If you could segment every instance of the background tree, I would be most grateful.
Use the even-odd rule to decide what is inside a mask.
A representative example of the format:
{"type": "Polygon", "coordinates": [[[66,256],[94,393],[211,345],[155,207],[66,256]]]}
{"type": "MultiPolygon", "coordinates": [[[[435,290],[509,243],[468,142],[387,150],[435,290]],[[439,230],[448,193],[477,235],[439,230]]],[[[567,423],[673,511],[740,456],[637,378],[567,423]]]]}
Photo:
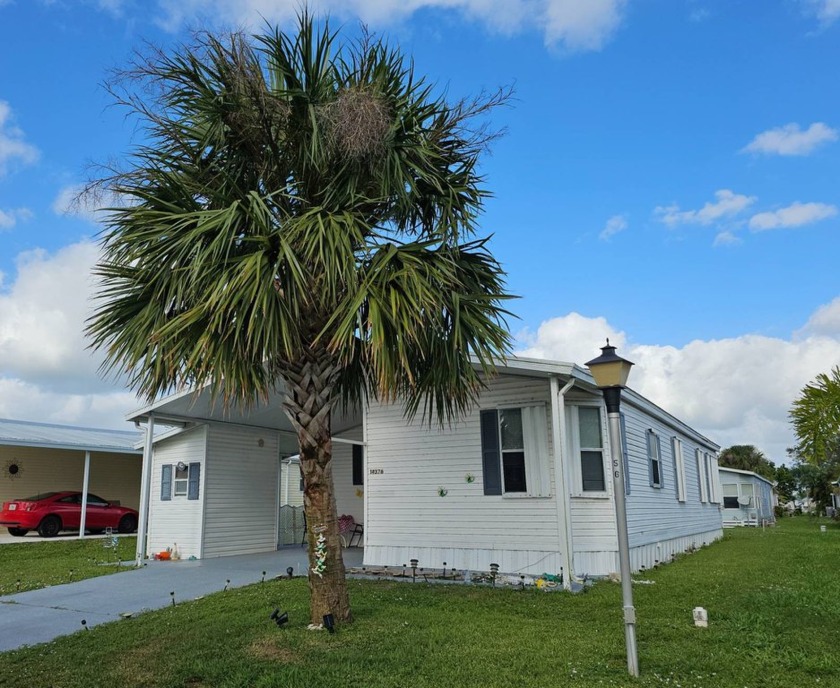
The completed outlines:
{"type": "Polygon", "coordinates": [[[797,451],[802,460],[817,466],[833,459],[838,452],[840,437],[840,367],[835,366],[829,374],[821,374],[802,389],[799,396],[793,403],[789,416],[792,422],[798,442],[797,451]]]}
{"type": "Polygon", "coordinates": [[[835,366],[828,374],[819,374],[814,381],[804,387],[793,404],[789,414],[798,442],[792,453],[799,462],[795,469],[800,487],[815,503],[819,514],[831,503],[832,484],[840,475],[840,367],[835,366]]]}
{"type": "Polygon", "coordinates": [[[734,445],[721,451],[718,462],[720,466],[743,470],[750,471],[767,478],[773,480],[776,472],[775,464],[753,445],[734,445]]]}
{"type": "Polygon", "coordinates": [[[192,45],[141,60],[110,88],[114,97],[139,119],[148,138],[129,157],[125,168],[109,171],[98,188],[119,194],[125,205],[111,209],[102,241],[103,256],[96,270],[103,286],[87,332],[107,356],[106,370],[126,372],[133,387],[150,399],[185,385],[207,386],[226,403],[246,405],[266,398],[279,386],[285,393],[283,411],[297,431],[309,530],[311,620],[317,624],[328,611],[341,620],[351,620],[339,539],[331,466],[331,412],[340,404],[364,404],[367,399],[405,400],[407,415],[444,423],[469,408],[498,357],[508,351],[510,342],[504,322],[504,273],[481,239],[475,238],[477,216],[488,193],[478,170],[479,156],[492,136],[483,126],[484,115],[507,99],[505,92],[450,104],[420,77],[400,52],[368,36],[348,44],[304,11],[293,36],[275,29],[257,37],[197,35],[192,45]],[[315,544],[320,533],[326,538],[325,567],[320,576],[315,544]]]}
{"type": "Polygon", "coordinates": [[[795,500],[799,489],[797,481],[797,476],[791,468],[785,465],[781,465],[776,468],[774,479],[776,483],[776,491],[781,505],[795,500]]]}

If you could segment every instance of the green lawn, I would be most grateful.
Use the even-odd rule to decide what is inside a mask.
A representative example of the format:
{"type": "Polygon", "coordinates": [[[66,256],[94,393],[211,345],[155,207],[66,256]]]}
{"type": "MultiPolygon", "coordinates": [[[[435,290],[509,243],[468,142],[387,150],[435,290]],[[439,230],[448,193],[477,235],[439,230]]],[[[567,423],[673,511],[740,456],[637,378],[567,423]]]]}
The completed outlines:
{"type": "Polygon", "coordinates": [[[0,596],[69,582],[117,572],[119,567],[113,565],[118,561],[134,561],[136,546],[136,536],[119,536],[117,550],[105,548],[103,538],[92,538],[54,541],[46,540],[0,545],[0,596]]]}
{"type": "Polygon", "coordinates": [[[594,686],[745,687],[840,686],[840,571],[840,528],[832,523],[822,535],[816,521],[805,518],[786,520],[777,529],[728,531],[724,541],[640,577],[655,583],[635,586],[642,678],[632,681],[626,674],[619,586],[604,581],[582,595],[377,581],[350,581],[356,623],[332,635],[307,631],[307,591],[304,579],[265,582],[79,633],[36,648],[0,654],[0,686],[187,686],[407,688],[594,686]],[[289,611],[291,623],[280,630],[267,619],[275,605],[289,611]],[[691,611],[697,605],[709,609],[710,628],[694,628],[691,611]]]}

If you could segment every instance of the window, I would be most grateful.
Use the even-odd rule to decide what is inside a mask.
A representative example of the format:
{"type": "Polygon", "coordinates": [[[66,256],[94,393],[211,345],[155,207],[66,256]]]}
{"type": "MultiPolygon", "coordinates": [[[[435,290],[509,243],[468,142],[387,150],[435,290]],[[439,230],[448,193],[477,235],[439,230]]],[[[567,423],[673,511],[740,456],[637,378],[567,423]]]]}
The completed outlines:
{"type": "Polygon", "coordinates": [[[175,465],[174,486],[174,496],[184,496],[187,494],[188,482],[188,467],[185,463],[180,463],[175,465]]]}
{"type": "Polygon", "coordinates": [[[662,472],[661,449],[660,438],[652,429],[647,431],[647,447],[649,471],[649,478],[650,486],[657,488],[662,488],[664,483],[662,472]]]}
{"type": "Polygon", "coordinates": [[[698,487],[700,503],[705,503],[708,501],[708,497],[706,489],[706,467],[704,458],[700,449],[695,449],[695,456],[697,467],[698,487]]]}
{"type": "Polygon", "coordinates": [[[546,420],[545,406],[532,406],[483,410],[480,414],[484,491],[486,495],[514,495],[538,497],[550,496],[546,420]]]}
{"type": "Polygon", "coordinates": [[[587,492],[602,492],[606,491],[604,468],[604,457],[600,409],[596,407],[578,407],[578,426],[580,450],[581,479],[582,491],[587,492]]]}
{"type": "Polygon", "coordinates": [[[354,444],[352,447],[352,484],[355,486],[360,486],[364,484],[364,459],[363,446],[354,444]]]}
{"type": "Polygon", "coordinates": [[[161,466],[161,490],[160,497],[161,501],[170,501],[175,496],[181,497],[186,496],[188,500],[195,500],[199,499],[200,479],[200,462],[195,462],[187,464],[180,462],[176,464],[165,464],[161,466]]]}
{"type": "Polygon", "coordinates": [[[740,505],[738,501],[739,494],[738,485],[734,484],[722,484],[723,498],[723,505],[725,509],[738,509],[740,505]]]}
{"type": "Polygon", "coordinates": [[[684,458],[682,448],[682,442],[676,436],[672,438],[672,449],[674,460],[675,482],[676,497],[679,502],[686,502],[685,469],[684,458]]]}
{"type": "Polygon", "coordinates": [[[607,497],[606,470],[604,465],[606,452],[604,442],[605,430],[600,406],[571,405],[566,408],[566,417],[569,439],[569,455],[576,458],[571,461],[572,494],[583,497],[607,497]]]}

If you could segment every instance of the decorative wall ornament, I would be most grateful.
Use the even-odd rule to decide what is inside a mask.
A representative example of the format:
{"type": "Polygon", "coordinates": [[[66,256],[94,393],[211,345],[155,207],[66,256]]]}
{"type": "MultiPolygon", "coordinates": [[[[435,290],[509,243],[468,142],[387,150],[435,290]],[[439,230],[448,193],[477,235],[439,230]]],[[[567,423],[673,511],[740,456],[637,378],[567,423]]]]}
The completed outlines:
{"type": "Polygon", "coordinates": [[[465,476],[465,482],[469,484],[473,483],[475,481],[475,477],[472,473],[467,473],[465,476]]]}
{"type": "Polygon", "coordinates": [[[437,492],[440,497],[444,497],[448,495],[448,489],[442,486],[438,486],[437,492]]]}
{"type": "Polygon", "coordinates": [[[12,459],[7,461],[4,472],[4,475],[10,480],[14,480],[20,478],[23,471],[22,467],[18,459],[12,459]]]}
{"type": "Polygon", "coordinates": [[[320,578],[323,578],[323,574],[326,569],[326,558],[327,554],[326,543],[326,539],[323,533],[320,533],[316,541],[315,550],[315,566],[312,568],[312,572],[320,578]]]}

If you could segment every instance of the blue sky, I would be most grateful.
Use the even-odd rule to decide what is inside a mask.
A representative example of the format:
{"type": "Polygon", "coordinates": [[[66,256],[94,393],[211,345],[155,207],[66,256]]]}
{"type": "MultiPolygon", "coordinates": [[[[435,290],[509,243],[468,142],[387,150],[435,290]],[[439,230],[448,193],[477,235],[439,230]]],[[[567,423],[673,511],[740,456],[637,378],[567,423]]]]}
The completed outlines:
{"type": "MultiPolygon", "coordinates": [[[[584,3],[567,0],[323,0],[310,6],[327,11],[352,34],[360,18],[415,57],[416,68],[456,97],[513,84],[516,99],[493,115],[493,125],[507,130],[483,163],[491,198],[481,224],[509,275],[509,290],[523,297],[512,306],[520,319],[510,322],[521,349],[531,355],[584,362],[608,335],[637,365],[631,385],[723,445],[752,442],[778,462],[793,439],[785,415],[797,391],[818,373],[840,363],[840,301],[836,265],[840,211],[840,0],[594,0],[584,3]]],[[[131,394],[95,376],[98,358],[87,351],[80,331],[87,303],[97,227],[88,212],[64,213],[72,188],[85,178],[87,164],[122,157],[138,139],[134,126],[111,102],[101,84],[146,41],[168,47],[184,39],[187,26],[259,26],[260,17],[287,23],[297,3],[277,0],[0,0],[0,355],[0,416],[119,427],[124,412],[135,405],[131,394]]]]}

